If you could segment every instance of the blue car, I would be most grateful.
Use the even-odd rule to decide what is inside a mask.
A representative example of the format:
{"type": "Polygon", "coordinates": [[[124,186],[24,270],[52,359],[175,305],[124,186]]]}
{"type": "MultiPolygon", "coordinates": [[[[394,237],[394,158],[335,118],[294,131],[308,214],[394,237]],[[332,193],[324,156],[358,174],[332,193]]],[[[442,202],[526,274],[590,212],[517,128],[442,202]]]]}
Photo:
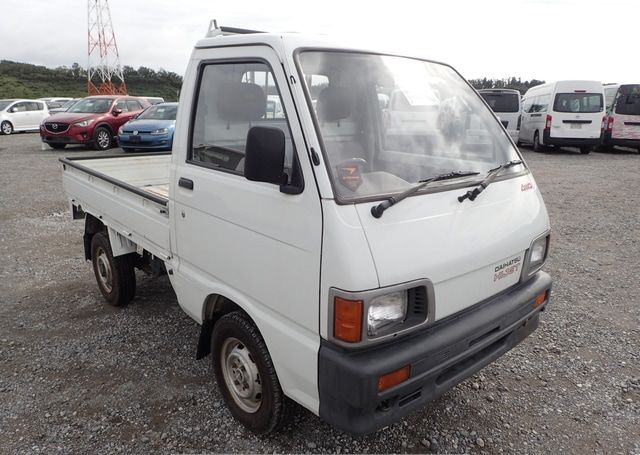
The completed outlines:
{"type": "Polygon", "coordinates": [[[149,107],[133,119],[121,126],[118,132],[118,138],[119,144],[124,152],[134,151],[135,149],[160,151],[172,149],[173,136],[175,127],[178,103],[160,103],[149,107]]]}

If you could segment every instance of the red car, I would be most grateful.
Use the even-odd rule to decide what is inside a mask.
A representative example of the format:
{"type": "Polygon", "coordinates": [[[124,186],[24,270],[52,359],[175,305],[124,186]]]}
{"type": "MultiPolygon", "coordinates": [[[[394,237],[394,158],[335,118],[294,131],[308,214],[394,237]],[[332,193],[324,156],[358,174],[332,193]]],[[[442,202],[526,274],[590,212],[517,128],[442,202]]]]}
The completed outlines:
{"type": "Polygon", "coordinates": [[[112,145],[117,134],[119,127],[137,115],[151,104],[144,98],[128,96],[113,96],[105,95],[86,97],[74,105],[66,112],[53,115],[45,119],[40,126],[40,134],[42,141],[55,149],[62,149],[68,144],[84,144],[91,145],[97,150],[106,150],[112,145]]]}

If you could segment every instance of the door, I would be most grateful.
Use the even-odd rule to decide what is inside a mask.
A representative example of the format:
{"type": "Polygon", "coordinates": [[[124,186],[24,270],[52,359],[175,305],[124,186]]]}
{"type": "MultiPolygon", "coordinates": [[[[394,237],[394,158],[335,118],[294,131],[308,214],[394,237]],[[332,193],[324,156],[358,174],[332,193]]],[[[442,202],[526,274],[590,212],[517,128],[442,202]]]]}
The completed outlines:
{"type": "Polygon", "coordinates": [[[7,111],[9,114],[9,118],[13,126],[14,130],[18,131],[28,129],[30,126],[30,119],[29,102],[17,102],[11,107],[7,111]]]}
{"type": "Polygon", "coordinates": [[[48,115],[48,111],[45,110],[45,103],[36,101],[28,102],[28,119],[29,123],[28,128],[31,129],[38,129],[41,123],[48,115]]]}
{"type": "Polygon", "coordinates": [[[268,347],[285,393],[312,410],[317,407],[317,354],[319,346],[319,279],[322,224],[320,202],[284,70],[274,51],[266,45],[206,50],[200,52],[204,61],[199,64],[194,100],[184,100],[181,113],[189,112],[189,138],[185,137],[186,121],[181,122],[183,136],[177,137],[173,152],[181,155],[173,176],[175,243],[179,264],[174,283],[180,304],[194,317],[198,319],[203,296],[219,292],[243,307],[255,321],[268,347]],[[249,181],[243,176],[245,144],[248,130],[255,126],[278,128],[284,132],[286,140],[285,174],[291,176],[295,163],[294,156],[298,156],[304,179],[304,190],[299,194],[283,194],[277,185],[249,181]],[[268,100],[283,109],[267,111],[268,100]]]}

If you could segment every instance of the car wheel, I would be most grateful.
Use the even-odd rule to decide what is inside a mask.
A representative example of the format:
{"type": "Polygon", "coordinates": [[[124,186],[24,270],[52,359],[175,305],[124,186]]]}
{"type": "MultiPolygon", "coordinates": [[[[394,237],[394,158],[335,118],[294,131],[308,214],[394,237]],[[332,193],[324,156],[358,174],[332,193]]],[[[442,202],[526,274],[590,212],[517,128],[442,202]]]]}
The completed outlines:
{"type": "Polygon", "coordinates": [[[94,132],[93,139],[94,148],[97,150],[107,150],[111,145],[112,140],[110,132],[106,128],[102,127],[97,127],[94,132]]]}
{"type": "Polygon", "coordinates": [[[539,134],[537,130],[534,134],[533,141],[533,151],[537,153],[539,153],[543,151],[543,147],[539,139],[539,134]]]}
{"type": "Polygon", "coordinates": [[[225,401],[233,416],[252,432],[263,434],[270,433],[280,428],[288,416],[290,405],[281,388],[270,356],[265,343],[256,326],[244,313],[237,311],[225,315],[218,320],[214,327],[211,344],[213,367],[217,383],[225,401]]]}
{"type": "Polygon", "coordinates": [[[3,121],[0,125],[0,132],[5,135],[9,135],[13,133],[13,128],[12,124],[8,121],[3,121]]]}
{"type": "Polygon", "coordinates": [[[94,235],[91,242],[91,258],[95,277],[100,290],[107,303],[114,306],[122,306],[128,304],[134,297],[136,288],[135,273],[135,257],[136,253],[132,253],[115,257],[113,255],[108,236],[105,232],[99,232],[94,235]]]}
{"type": "Polygon", "coordinates": [[[66,146],[66,144],[55,144],[49,143],[49,146],[54,149],[64,149],[66,146]]]}
{"type": "Polygon", "coordinates": [[[592,149],[592,147],[580,147],[580,153],[583,154],[587,154],[591,153],[592,149]]]}

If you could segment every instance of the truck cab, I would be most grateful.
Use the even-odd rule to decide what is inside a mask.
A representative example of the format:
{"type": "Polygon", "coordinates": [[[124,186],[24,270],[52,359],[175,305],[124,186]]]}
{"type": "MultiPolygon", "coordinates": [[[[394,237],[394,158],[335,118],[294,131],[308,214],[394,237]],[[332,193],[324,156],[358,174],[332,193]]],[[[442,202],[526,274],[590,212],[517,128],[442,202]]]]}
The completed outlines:
{"type": "Polygon", "coordinates": [[[261,33],[212,27],[207,37],[195,45],[182,87],[172,154],[131,155],[96,159],[63,159],[65,186],[76,218],[85,218],[85,251],[104,296],[113,304],[126,304],[134,297],[130,269],[160,263],[166,269],[182,309],[202,326],[196,357],[211,356],[219,388],[233,415],[254,432],[269,432],[279,427],[291,399],[340,429],[354,433],[371,433],[416,410],[512,348],[537,328],[540,313],[550,301],[551,278],[541,269],[547,257],[550,227],[545,205],[532,175],[507,133],[474,89],[451,66],[423,59],[350,48],[293,34],[261,33]],[[403,93],[403,122],[387,122],[381,97],[396,98],[403,93]],[[268,100],[283,107],[280,115],[268,115],[268,100]],[[428,117],[419,107],[429,105],[428,117]],[[428,127],[415,127],[431,119],[428,127]]]}

